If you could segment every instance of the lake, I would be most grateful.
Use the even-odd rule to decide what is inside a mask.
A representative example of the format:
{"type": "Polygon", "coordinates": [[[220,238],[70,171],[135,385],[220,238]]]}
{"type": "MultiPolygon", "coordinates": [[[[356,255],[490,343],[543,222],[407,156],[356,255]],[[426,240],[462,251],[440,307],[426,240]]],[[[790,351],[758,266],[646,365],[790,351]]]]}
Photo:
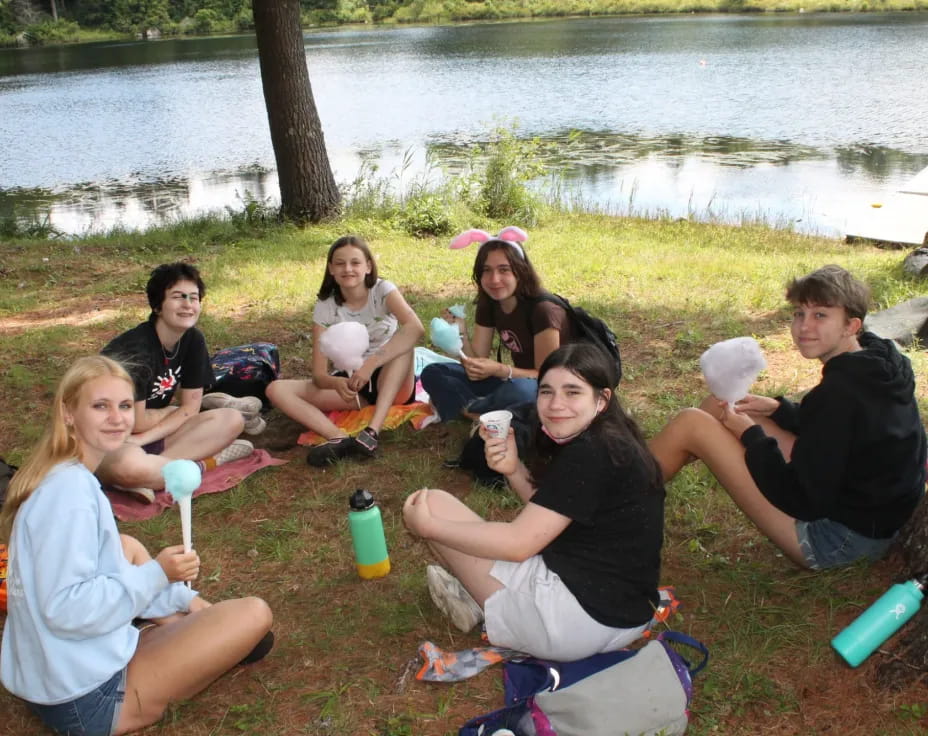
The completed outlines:
{"type": "MultiPolygon", "coordinates": [[[[928,73],[928,13],[746,16],[730,15],[579,19],[490,24],[315,31],[304,34],[309,71],[336,180],[345,184],[356,177],[364,160],[378,163],[378,175],[406,184],[429,166],[456,171],[472,146],[486,140],[494,128],[518,120],[518,133],[556,144],[550,160],[565,197],[605,211],[724,219],[756,218],[807,232],[840,235],[850,213],[884,197],[928,164],[928,73]]],[[[78,233],[115,226],[142,227],[163,218],[241,207],[245,197],[276,203],[278,192],[254,37],[238,36],[0,50],[0,217],[39,210],[61,231],[78,233]]]]}

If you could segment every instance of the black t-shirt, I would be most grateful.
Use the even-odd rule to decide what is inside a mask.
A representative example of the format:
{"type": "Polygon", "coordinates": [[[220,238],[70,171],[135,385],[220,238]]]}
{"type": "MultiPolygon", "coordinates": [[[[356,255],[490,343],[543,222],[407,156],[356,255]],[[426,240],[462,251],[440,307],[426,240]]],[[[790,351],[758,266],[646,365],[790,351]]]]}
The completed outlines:
{"type": "Polygon", "coordinates": [[[502,344],[510,351],[514,366],[523,369],[535,369],[534,344],[534,335],[552,327],[560,332],[560,345],[568,342],[571,336],[570,320],[563,307],[548,301],[539,301],[535,302],[519,300],[514,310],[507,315],[497,302],[491,299],[480,299],[475,314],[475,324],[492,328],[499,332],[502,344]]]}
{"type": "Polygon", "coordinates": [[[557,448],[531,501],[573,519],[567,528],[541,552],[548,569],[556,572],[587,613],[603,625],[621,628],[632,628],[646,623],[652,616],[659,599],[658,591],[665,491],[662,486],[653,486],[643,465],[630,449],[626,462],[611,458],[604,443],[585,432],[573,441],[557,448]]]}
{"type": "Polygon", "coordinates": [[[190,328],[184,333],[170,358],[164,351],[153,322],[147,321],[118,336],[105,346],[101,352],[105,355],[123,363],[133,380],[136,401],[145,401],[147,409],[163,408],[169,405],[177,388],[195,389],[208,387],[212,382],[212,372],[204,336],[197,328],[190,328]]]}

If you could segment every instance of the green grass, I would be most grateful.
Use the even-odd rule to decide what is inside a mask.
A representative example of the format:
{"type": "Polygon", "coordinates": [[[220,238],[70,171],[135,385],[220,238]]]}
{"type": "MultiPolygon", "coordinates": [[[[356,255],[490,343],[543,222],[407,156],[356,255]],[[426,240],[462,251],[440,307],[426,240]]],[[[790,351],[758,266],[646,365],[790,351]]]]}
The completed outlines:
{"type": "MultiPolygon", "coordinates": [[[[483,515],[507,519],[519,505],[511,494],[474,485],[440,463],[458,450],[468,431],[464,424],[417,432],[406,426],[384,435],[382,456],[373,463],[342,463],[324,471],[306,468],[301,450],[282,454],[291,464],[261,471],[228,492],[197,498],[195,533],[203,561],[203,584],[213,599],[255,593],[268,598],[278,615],[279,647],[265,665],[242,672],[172,710],[157,733],[364,734],[452,734],[465,719],[500,705],[498,672],[451,686],[395,685],[424,638],[454,649],[479,643],[448,628],[430,602],[422,572],[428,554],[401,526],[402,503],[408,493],[420,487],[446,487],[483,515]],[[346,519],[348,494],[358,487],[371,487],[380,501],[394,570],[380,582],[357,581],[346,519]]],[[[307,375],[311,314],[329,243],[344,232],[359,232],[369,239],[383,276],[396,282],[425,323],[450,303],[473,304],[469,274],[474,251],[450,251],[445,237],[413,239],[398,220],[378,221],[358,211],[348,219],[304,229],[213,218],[135,235],[123,233],[65,241],[22,239],[0,241],[0,329],[9,363],[0,376],[0,456],[19,462],[41,429],[53,386],[69,363],[148,315],[141,293],[151,267],[175,259],[195,259],[208,285],[201,325],[212,348],[264,339],[278,343],[287,376],[307,375]]],[[[716,340],[747,334],[758,336],[771,364],[757,384],[761,393],[796,393],[818,381],[819,367],[796,357],[788,333],[783,291],[787,279],[829,262],[839,263],[870,282],[878,307],[922,294],[924,286],[901,271],[901,253],[755,226],[740,227],[544,211],[526,247],[547,286],[606,319],[621,339],[626,373],[619,394],[650,436],[680,408],[694,404],[704,392],[697,361],[702,351],[716,340]]],[[[884,720],[869,733],[919,733],[928,705],[917,690],[897,696],[863,690],[864,674],[841,669],[827,645],[830,637],[888,585],[892,570],[863,568],[817,574],[794,570],[749,524],[703,467],[687,467],[667,488],[664,582],[674,584],[685,606],[672,624],[710,644],[712,663],[697,683],[692,734],[754,734],[770,727],[781,733],[827,733],[836,716],[822,704],[838,690],[874,701],[868,709],[884,720]]],[[[181,538],[176,513],[123,527],[156,550],[181,538]]],[[[918,380],[918,397],[925,413],[927,354],[909,350],[918,380]]],[[[505,224],[486,220],[472,223],[493,230],[505,224]]],[[[12,709],[28,728],[25,711],[12,709]]]]}

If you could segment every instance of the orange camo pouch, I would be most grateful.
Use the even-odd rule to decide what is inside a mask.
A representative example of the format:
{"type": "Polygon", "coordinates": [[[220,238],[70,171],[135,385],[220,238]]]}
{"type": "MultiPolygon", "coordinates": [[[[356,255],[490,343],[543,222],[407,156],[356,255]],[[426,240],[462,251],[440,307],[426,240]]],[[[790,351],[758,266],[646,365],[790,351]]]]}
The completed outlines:
{"type": "Polygon", "coordinates": [[[6,611],[7,605],[7,588],[6,581],[8,556],[7,547],[4,545],[0,544],[0,611],[6,611]]]}

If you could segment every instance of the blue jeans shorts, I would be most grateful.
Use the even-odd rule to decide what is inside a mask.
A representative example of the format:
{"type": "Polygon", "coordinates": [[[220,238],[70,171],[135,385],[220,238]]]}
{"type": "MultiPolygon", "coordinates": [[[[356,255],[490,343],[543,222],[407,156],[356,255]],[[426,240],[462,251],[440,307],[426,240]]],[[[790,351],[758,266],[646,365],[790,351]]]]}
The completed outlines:
{"type": "Polygon", "coordinates": [[[796,530],[800,548],[810,569],[817,570],[848,565],[862,559],[873,561],[880,559],[895,540],[895,536],[884,539],[875,539],[864,536],[835,521],[828,519],[820,519],[812,522],[796,521],[796,530]]]}
{"type": "Polygon", "coordinates": [[[104,683],[90,692],[72,701],[55,705],[43,705],[27,703],[32,711],[51,729],[56,733],[68,736],[109,736],[115,731],[125,695],[127,670],[125,667],[104,683]]]}

